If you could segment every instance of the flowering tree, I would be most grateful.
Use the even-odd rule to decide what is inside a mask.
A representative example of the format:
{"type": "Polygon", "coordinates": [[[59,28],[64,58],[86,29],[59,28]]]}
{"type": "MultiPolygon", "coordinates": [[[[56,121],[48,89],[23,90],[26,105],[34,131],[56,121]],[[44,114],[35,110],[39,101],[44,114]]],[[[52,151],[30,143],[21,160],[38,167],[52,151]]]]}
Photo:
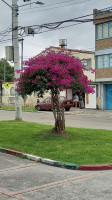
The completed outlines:
{"type": "Polygon", "coordinates": [[[33,93],[31,92],[37,92],[38,97],[43,97],[43,94],[49,90],[51,91],[52,102],[53,108],[53,112],[55,120],[55,131],[58,133],[65,133],[65,124],[64,113],[64,109],[63,105],[60,106],[58,95],[59,91],[63,91],[67,88],[72,88],[72,89],[78,86],[82,89],[87,93],[94,93],[94,92],[93,88],[89,85],[91,82],[85,74],[84,76],[84,70],[86,70],[84,66],[80,61],[79,59],[69,54],[63,52],[59,52],[57,53],[53,51],[49,51],[35,58],[33,58],[27,61],[25,61],[25,65],[27,65],[30,67],[25,68],[21,71],[17,72],[21,74],[19,78],[15,80],[17,82],[17,86],[16,90],[21,96],[30,95],[33,93]]]}

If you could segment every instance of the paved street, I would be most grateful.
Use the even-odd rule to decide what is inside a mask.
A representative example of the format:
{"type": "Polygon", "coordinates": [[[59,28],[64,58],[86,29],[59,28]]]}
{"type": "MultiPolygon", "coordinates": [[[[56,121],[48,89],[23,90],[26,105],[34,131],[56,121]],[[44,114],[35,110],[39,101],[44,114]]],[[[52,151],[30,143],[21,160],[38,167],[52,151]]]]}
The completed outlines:
{"type": "MultiPolygon", "coordinates": [[[[69,112],[65,112],[66,126],[77,127],[87,128],[100,129],[105,129],[112,130],[112,111],[108,110],[110,111],[104,110],[106,111],[98,110],[80,109],[78,109],[72,108],[69,112]]],[[[54,125],[54,120],[53,113],[49,111],[41,111],[33,113],[29,112],[23,112],[22,115],[22,119],[25,121],[41,123],[45,124],[49,124],[54,125]]],[[[15,111],[10,111],[0,110],[0,121],[3,120],[14,120],[15,118],[15,111]]]]}
{"type": "Polygon", "coordinates": [[[112,198],[112,186],[111,184],[112,170],[102,171],[87,171],[71,170],[60,168],[50,166],[38,163],[35,163],[31,161],[22,159],[11,155],[0,153],[0,200],[14,200],[18,199],[21,200],[44,200],[42,199],[49,200],[87,200],[91,199],[92,200],[108,200],[112,198]]]}

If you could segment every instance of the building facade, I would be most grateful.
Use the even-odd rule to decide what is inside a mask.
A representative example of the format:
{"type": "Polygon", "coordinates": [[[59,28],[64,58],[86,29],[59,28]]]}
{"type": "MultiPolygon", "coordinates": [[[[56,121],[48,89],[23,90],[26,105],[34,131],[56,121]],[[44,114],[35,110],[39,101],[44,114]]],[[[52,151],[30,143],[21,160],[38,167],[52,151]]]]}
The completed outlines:
{"type": "MultiPolygon", "coordinates": [[[[95,69],[95,58],[94,53],[90,51],[86,51],[74,49],[63,48],[64,52],[68,52],[72,54],[73,56],[78,57],[88,70],[88,71],[83,72],[88,76],[88,78],[92,80],[92,85],[96,91],[95,78],[95,74],[91,73],[90,67],[91,68],[95,69]],[[86,60],[83,60],[84,59],[86,60]]],[[[10,84],[9,82],[8,87],[6,83],[2,83],[2,104],[5,105],[14,105],[15,103],[15,92],[14,88],[15,86],[13,82],[11,83],[10,84]]],[[[92,94],[88,94],[90,95],[84,94],[84,99],[85,107],[88,108],[96,108],[96,93],[92,94]]],[[[36,103],[38,98],[36,94],[37,93],[33,93],[30,97],[29,95],[24,99],[22,99],[22,102],[23,106],[27,106],[34,107],[36,103]]],[[[73,99],[73,97],[77,94],[74,88],[74,90],[73,90],[69,88],[64,91],[62,91],[60,92],[60,96],[64,96],[68,98],[69,99],[73,99]]],[[[50,47],[41,53],[42,54],[49,50],[59,51],[62,50],[60,47],[50,47]]],[[[50,96],[50,92],[46,93],[45,93],[44,97],[38,100],[43,101],[46,97],[50,96]]]]}
{"type": "MultiPolygon", "coordinates": [[[[14,82],[9,82],[7,83],[3,82],[2,85],[2,95],[0,101],[2,105],[9,106],[14,106],[15,104],[15,86],[14,82]]],[[[38,98],[36,93],[32,93],[31,97],[30,95],[28,95],[24,98],[25,99],[21,98],[22,106],[27,107],[34,107],[36,105],[37,101],[38,98]]],[[[50,96],[50,93],[45,93],[43,98],[40,98],[40,102],[41,101],[47,97],[50,96]]]]}
{"type": "Polygon", "coordinates": [[[97,84],[97,99],[99,108],[102,109],[112,110],[112,7],[109,8],[101,10],[94,9],[93,12],[94,22],[93,22],[95,26],[95,49],[96,67],[95,80],[97,84]]]}
{"type": "MultiPolygon", "coordinates": [[[[94,88],[95,92],[94,94],[84,94],[83,96],[85,108],[90,108],[95,109],[97,108],[96,93],[96,88],[95,77],[95,73],[91,73],[91,68],[94,69],[95,69],[95,57],[94,52],[90,51],[89,51],[74,49],[63,48],[63,49],[64,52],[69,53],[77,58],[79,58],[81,61],[85,66],[87,70],[88,71],[84,71],[85,75],[89,78],[88,79],[92,80],[92,87],[94,88]]],[[[69,88],[69,89],[66,90],[61,92],[60,95],[63,96],[67,97],[68,99],[72,99],[75,97],[73,96],[77,94],[77,93],[74,88],[74,90],[73,90],[69,88]]],[[[49,48],[45,50],[49,50],[60,51],[62,50],[62,48],[58,47],[54,47],[52,46],[49,48]]],[[[78,94],[79,95],[80,91],[78,94]]]]}

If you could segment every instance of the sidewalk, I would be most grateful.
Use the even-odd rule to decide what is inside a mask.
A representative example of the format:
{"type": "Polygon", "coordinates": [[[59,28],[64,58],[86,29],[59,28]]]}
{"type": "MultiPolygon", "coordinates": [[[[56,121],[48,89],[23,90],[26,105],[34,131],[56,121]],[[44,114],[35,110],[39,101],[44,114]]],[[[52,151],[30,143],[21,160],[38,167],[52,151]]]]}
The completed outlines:
{"type": "Polygon", "coordinates": [[[75,108],[71,108],[69,112],[66,112],[66,116],[67,114],[76,115],[81,115],[92,116],[101,117],[99,116],[103,117],[107,117],[112,118],[112,110],[105,110],[91,109],[84,108],[84,109],[75,108]]]}
{"type": "Polygon", "coordinates": [[[74,196],[76,200],[83,199],[100,200],[104,200],[111,199],[111,180],[112,170],[100,171],[102,170],[96,171],[92,171],[70,170],[68,169],[55,167],[31,161],[10,155],[2,153],[0,153],[0,158],[1,162],[0,167],[0,199],[3,200],[44,200],[42,199],[49,200],[55,200],[59,199],[66,200],[74,200],[74,196]]]}

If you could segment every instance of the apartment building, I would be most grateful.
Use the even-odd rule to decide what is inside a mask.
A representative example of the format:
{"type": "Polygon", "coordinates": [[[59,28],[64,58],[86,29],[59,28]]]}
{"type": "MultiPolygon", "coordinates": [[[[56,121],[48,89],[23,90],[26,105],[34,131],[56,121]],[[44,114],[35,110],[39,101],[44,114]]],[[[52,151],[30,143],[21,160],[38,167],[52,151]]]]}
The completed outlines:
{"type": "Polygon", "coordinates": [[[101,10],[94,9],[93,12],[93,16],[95,28],[95,51],[96,69],[95,80],[97,84],[98,88],[97,89],[97,98],[98,102],[97,104],[100,109],[103,109],[112,110],[112,7],[111,7],[101,10]]]}

